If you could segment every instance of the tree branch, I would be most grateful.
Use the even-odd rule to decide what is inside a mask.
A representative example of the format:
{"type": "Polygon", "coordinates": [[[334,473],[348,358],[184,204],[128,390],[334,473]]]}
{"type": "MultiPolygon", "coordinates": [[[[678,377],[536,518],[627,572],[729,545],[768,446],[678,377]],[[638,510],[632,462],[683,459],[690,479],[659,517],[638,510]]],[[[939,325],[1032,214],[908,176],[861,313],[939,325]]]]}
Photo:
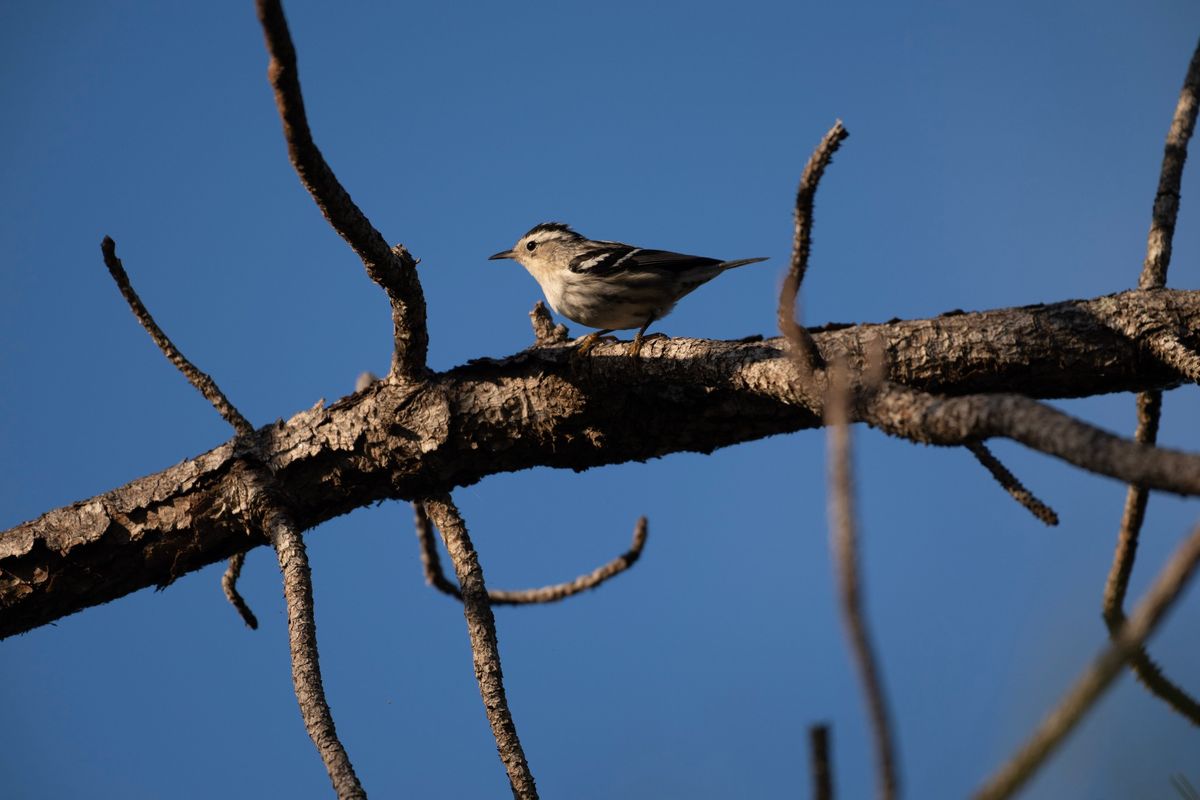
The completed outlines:
{"type": "Polygon", "coordinates": [[[480,565],[462,517],[447,493],[423,500],[426,511],[440,532],[454,565],[459,584],[473,652],[475,673],[490,724],[515,797],[521,800],[536,800],[538,794],[511,716],[504,687],[494,619],[480,565]]]}
{"type": "Polygon", "coordinates": [[[391,375],[397,379],[414,379],[424,373],[428,346],[425,299],[416,271],[416,261],[401,244],[391,249],[340,183],[313,140],[307,119],[299,81],[296,54],[279,0],[257,0],[256,6],[271,58],[268,73],[281,119],[291,162],[302,182],[331,226],[358,254],[370,278],[386,292],[392,308],[394,343],[391,375]]]}
{"type": "Polygon", "coordinates": [[[894,800],[900,790],[895,741],[877,656],[872,643],[863,606],[859,566],[857,521],[853,493],[853,473],[848,413],[849,391],[839,363],[832,367],[829,396],[825,405],[828,436],[830,534],[840,605],[854,663],[859,673],[872,731],[876,758],[876,771],[880,798],[894,800]]]}
{"type": "Polygon", "coordinates": [[[200,370],[187,359],[158,325],[133,288],[121,261],[116,254],[116,245],[112,238],[105,236],[101,245],[104,262],[119,290],[137,319],[163,354],[231,426],[240,437],[251,434],[255,429],[227,398],[210,376],[200,370]]]}
{"type": "MultiPolygon", "coordinates": [[[[518,590],[488,590],[488,597],[491,605],[520,605],[553,603],[597,587],[611,578],[630,568],[639,559],[647,537],[647,519],[643,516],[637,521],[630,548],[625,552],[589,573],[580,576],[571,581],[532,589],[518,590]]],[[[415,528],[420,548],[422,565],[426,583],[441,592],[462,601],[462,595],[458,587],[448,580],[442,572],[431,525],[422,505],[414,502],[415,528]]]]}
{"type": "MultiPolygon", "coordinates": [[[[422,385],[379,382],[328,407],[319,406],[104,494],[48,513],[0,534],[0,636],[11,635],[144,587],[167,585],[177,577],[265,541],[265,531],[245,525],[237,513],[239,488],[230,471],[246,448],[253,448],[270,468],[300,530],[383,499],[412,499],[474,483],[487,475],[539,466],[580,469],[683,452],[699,452],[822,424],[797,396],[798,370],[784,354],[782,341],[738,342],[675,339],[661,343],[661,357],[629,367],[623,345],[598,344],[586,372],[571,369],[570,346],[536,348],[499,361],[482,359],[434,377],[422,385]]],[[[1037,397],[1066,397],[1171,386],[1177,378],[1105,322],[1115,317],[1177,319],[1186,329],[1200,332],[1200,292],[1159,290],[1062,303],[813,332],[820,350],[860,375],[873,342],[881,341],[887,352],[887,380],[949,395],[1016,391],[1037,397]]],[[[996,396],[932,400],[912,412],[939,422],[923,440],[953,443],[1003,434],[1113,477],[1180,493],[1200,493],[1200,457],[1130,443],[1038,406],[1033,416],[1007,420],[1006,413],[1034,403],[1023,398],[996,396]]]]}
{"type": "Polygon", "coordinates": [[[790,265],[781,287],[777,313],[777,325],[789,344],[802,371],[811,372],[824,367],[824,361],[809,332],[796,321],[796,300],[807,268],[810,251],[815,196],[821,177],[841,143],[849,135],[839,119],[822,139],[812,154],[803,171],[798,186],[794,210],[794,235],[790,265]]]}
{"type": "Polygon", "coordinates": [[[810,767],[813,789],[812,796],[814,800],[833,800],[833,788],[832,771],[830,755],[830,729],[828,724],[816,724],[809,727],[810,761],[810,767]]]}
{"type": "Polygon", "coordinates": [[[1083,673],[1056,707],[1044,719],[1040,726],[1014,757],[991,777],[974,796],[978,800],[997,800],[1014,795],[1065,738],[1145,642],[1174,603],[1200,563],[1200,527],[1198,525],[1172,556],[1135,610],[1107,647],[1083,673]]]}
{"type": "Polygon", "coordinates": [[[1057,514],[1028,490],[994,455],[982,442],[969,442],[966,447],[1012,497],[1038,519],[1049,526],[1056,526],[1059,521],[1057,514]]]}

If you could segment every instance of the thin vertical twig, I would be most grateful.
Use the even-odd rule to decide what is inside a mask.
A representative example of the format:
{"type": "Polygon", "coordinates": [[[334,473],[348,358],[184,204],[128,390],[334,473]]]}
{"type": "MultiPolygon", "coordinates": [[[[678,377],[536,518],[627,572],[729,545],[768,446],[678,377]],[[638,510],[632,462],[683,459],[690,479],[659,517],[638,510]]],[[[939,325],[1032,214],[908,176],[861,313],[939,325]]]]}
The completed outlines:
{"type": "MultiPolygon", "coordinates": [[[[1148,238],[1146,255],[1138,283],[1139,289],[1156,289],[1165,287],[1172,253],[1172,245],[1179,207],[1181,183],[1189,141],[1195,128],[1200,92],[1200,42],[1190,62],[1167,136],[1148,238]]],[[[1103,616],[1110,635],[1115,637],[1125,622],[1124,603],[1136,556],[1150,491],[1143,486],[1129,485],[1112,563],[1104,589],[1103,616]]],[[[1138,648],[1130,657],[1131,667],[1141,683],[1151,692],[1193,723],[1200,726],[1200,703],[1167,677],[1143,648],[1138,648]]],[[[1137,394],[1138,421],[1134,438],[1139,443],[1152,445],[1156,443],[1162,405],[1162,391],[1153,390],[1137,394]]]]}
{"type": "Polygon", "coordinates": [[[833,800],[833,785],[830,752],[830,727],[826,724],[816,724],[809,727],[810,763],[813,790],[812,794],[813,800],[833,800]]]}
{"type": "Polygon", "coordinates": [[[900,783],[891,721],[878,663],[866,621],[860,578],[857,523],[854,499],[853,474],[849,424],[849,390],[843,370],[835,368],[831,377],[829,393],[825,404],[828,433],[830,532],[841,608],[853,659],[858,670],[871,724],[876,756],[878,795],[886,800],[899,796],[900,783]]]}
{"type": "Polygon", "coordinates": [[[533,800],[538,797],[536,786],[515,727],[505,691],[495,625],[482,570],[462,516],[447,493],[423,500],[427,514],[440,532],[455,569],[459,584],[471,643],[476,678],[501,759],[506,769],[514,797],[524,800],[533,800]]]}
{"type": "Polygon", "coordinates": [[[311,571],[303,539],[290,516],[279,507],[268,505],[263,514],[264,526],[275,549],[282,575],[287,612],[294,689],[306,729],[325,765],[335,791],[340,800],[367,798],[337,732],[324,689],[317,644],[311,571]]]}
{"type": "Polygon", "coordinates": [[[1139,604],[1111,640],[1110,644],[1081,675],[1055,708],[1050,711],[1033,734],[1011,759],[990,778],[974,796],[978,800],[998,800],[1012,796],[1028,781],[1115,679],[1156,628],[1177,599],[1200,563],[1200,526],[1198,525],[1173,554],[1139,604]]]}

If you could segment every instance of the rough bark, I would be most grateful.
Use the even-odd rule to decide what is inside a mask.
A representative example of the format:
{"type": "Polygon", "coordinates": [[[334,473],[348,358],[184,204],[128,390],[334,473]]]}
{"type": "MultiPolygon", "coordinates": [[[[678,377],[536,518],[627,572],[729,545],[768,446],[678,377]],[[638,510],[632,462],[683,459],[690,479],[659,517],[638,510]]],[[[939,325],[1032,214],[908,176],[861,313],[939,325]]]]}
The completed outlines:
{"type": "MultiPolygon", "coordinates": [[[[678,339],[648,341],[638,364],[623,357],[624,345],[600,344],[586,360],[571,360],[569,346],[532,349],[503,360],[477,360],[419,383],[379,382],[328,407],[318,406],[167,469],[0,533],[0,636],[9,636],[150,585],[164,586],[184,574],[266,541],[238,479],[249,458],[266,458],[299,529],[306,530],[330,518],[386,498],[411,500],[475,482],[488,475],[542,465],[580,469],[686,451],[707,452],[736,443],[821,425],[820,417],[795,394],[795,368],[784,355],[782,341],[736,342],[678,339]]],[[[1016,393],[1045,399],[1170,387],[1180,379],[1128,338],[1166,331],[1188,343],[1200,336],[1200,292],[1160,290],[970,314],[953,312],[932,319],[837,327],[812,332],[821,354],[861,371],[865,354],[882,338],[891,382],[938,394],[1016,393]]],[[[1169,453],[1170,491],[1200,485],[1200,457],[1169,453]]]]}

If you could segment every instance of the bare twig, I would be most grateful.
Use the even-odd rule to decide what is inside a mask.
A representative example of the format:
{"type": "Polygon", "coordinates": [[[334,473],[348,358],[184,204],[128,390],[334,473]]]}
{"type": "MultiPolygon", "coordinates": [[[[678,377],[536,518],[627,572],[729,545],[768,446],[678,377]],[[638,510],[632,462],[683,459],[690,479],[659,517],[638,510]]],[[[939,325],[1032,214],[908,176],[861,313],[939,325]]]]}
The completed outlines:
{"type": "Polygon", "coordinates": [[[488,599],[482,571],[464,521],[449,495],[444,494],[424,500],[425,509],[440,532],[454,565],[460,587],[472,648],[475,673],[490,725],[509,778],[514,797],[526,800],[537,798],[538,794],[509,709],[503,679],[494,619],[488,599]]]}
{"type": "Polygon", "coordinates": [[[1170,779],[1172,785],[1184,800],[1200,800],[1200,793],[1192,785],[1185,775],[1178,773],[1172,775],[1170,779]]]}
{"type": "MultiPolygon", "coordinates": [[[[1132,484],[1128,489],[1113,560],[1104,591],[1103,616],[1110,635],[1115,636],[1125,622],[1124,603],[1133,566],[1148,499],[1148,491],[1132,484]]],[[[1138,648],[1131,657],[1130,662],[1135,674],[1147,689],[1195,724],[1200,725],[1200,704],[1185,691],[1164,675],[1161,668],[1150,657],[1144,648],[1138,648]]],[[[1155,444],[1161,415],[1162,392],[1156,391],[1139,393],[1137,400],[1138,419],[1134,440],[1149,445],[1155,444]]]]}
{"type": "Polygon", "coordinates": [[[323,687],[316,636],[311,572],[303,539],[289,514],[267,501],[265,492],[258,491],[259,498],[266,506],[263,511],[263,524],[275,548],[283,580],[288,622],[294,688],[306,729],[324,762],[337,796],[341,799],[366,797],[347,754],[338,737],[323,687]]]}
{"type": "MultiPolygon", "coordinates": [[[[1200,47],[1199,43],[1191,60],[1167,136],[1157,194],[1154,202],[1146,256],[1139,279],[1139,289],[1160,289],[1165,287],[1178,211],[1182,176],[1189,141],[1195,126],[1197,111],[1197,96],[1200,92],[1200,47]]],[[[1131,484],[1128,489],[1113,560],[1104,591],[1103,614],[1110,636],[1116,637],[1125,623],[1124,602],[1148,502],[1148,488],[1131,484]]],[[[1139,647],[1130,655],[1130,663],[1135,674],[1147,689],[1193,723],[1200,726],[1200,704],[1185,691],[1165,676],[1143,647],[1139,647]]],[[[1144,338],[1144,342],[1154,355],[1192,381],[1200,381],[1200,359],[1176,337],[1161,333],[1144,338]]],[[[1162,391],[1140,392],[1137,398],[1138,421],[1134,440],[1150,446],[1156,443],[1162,405],[1162,391]]]]}
{"type": "MultiPolygon", "coordinates": [[[[133,287],[120,259],[116,256],[116,245],[111,237],[105,236],[101,247],[104,261],[119,290],[139,322],[166,357],[234,429],[238,436],[248,436],[253,433],[253,427],[248,421],[227,398],[210,376],[200,370],[185,357],[155,321],[133,287]]],[[[242,554],[233,557],[222,580],[222,585],[226,596],[249,627],[257,628],[257,620],[236,589],[236,583],[241,570],[242,554]]]]}
{"type": "Polygon", "coordinates": [[[816,724],[809,727],[810,762],[813,790],[813,800],[833,800],[833,785],[830,752],[830,729],[828,724],[816,724]]]}
{"type": "Polygon", "coordinates": [[[386,291],[392,308],[394,343],[391,376],[398,379],[418,377],[425,369],[428,341],[424,295],[416,271],[416,260],[400,245],[391,248],[343,188],[313,140],[306,116],[299,80],[296,54],[279,0],[257,0],[257,9],[271,59],[268,74],[282,122],[291,162],[302,182],[330,224],[360,257],[370,278],[386,291]]]}
{"type": "Polygon", "coordinates": [[[811,235],[813,220],[813,208],[817,187],[825,169],[842,142],[849,135],[839,120],[826,134],[807,162],[799,183],[795,202],[793,247],[790,266],[781,288],[777,313],[778,326],[790,345],[792,355],[801,371],[806,374],[823,367],[824,362],[809,332],[796,321],[796,300],[807,266],[811,245],[811,235]]]}
{"type": "Polygon", "coordinates": [[[246,625],[251,629],[257,629],[258,622],[256,617],[236,588],[245,559],[245,553],[238,553],[230,558],[226,571],[222,578],[222,587],[228,600],[239,614],[246,625]]]}
{"type": "Polygon", "coordinates": [[[569,338],[569,332],[566,326],[561,323],[555,325],[551,316],[543,301],[538,300],[529,314],[535,337],[536,346],[545,346],[565,343],[569,338]]]}
{"type": "Polygon", "coordinates": [[[1139,280],[1139,289],[1164,288],[1172,251],[1172,243],[1179,206],[1181,181],[1187,154],[1187,146],[1195,127],[1200,91],[1200,44],[1198,44],[1190,62],[1165,143],[1163,160],[1158,187],[1153,207],[1151,228],[1149,233],[1147,254],[1139,280]]]}
{"type": "MultiPolygon", "coordinates": [[[[488,596],[492,605],[510,605],[543,604],[559,601],[596,587],[631,567],[640,558],[647,536],[647,519],[641,516],[636,524],[630,548],[625,552],[589,573],[580,576],[571,581],[537,588],[520,590],[488,590],[488,596]]],[[[414,503],[415,528],[420,545],[421,557],[426,583],[444,593],[461,600],[461,591],[445,577],[441,567],[431,526],[422,506],[418,503],[414,503]]]]}
{"type": "Polygon", "coordinates": [[[185,357],[157,324],[133,288],[120,260],[116,254],[116,246],[114,240],[105,235],[101,247],[105,263],[118,288],[139,322],[166,357],[205,398],[214,408],[234,429],[240,437],[253,433],[253,427],[225,396],[210,376],[200,371],[185,357]]]}
{"type": "Polygon", "coordinates": [[[1133,613],[1113,638],[1109,646],[1095,659],[1012,759],[991,777],[974,796],[979,800],[995,800],[1012,796],[1030,778],[1110,685],[1156,628],[1188,582],[1200,561],[1200,525],[1176,550],[1133,613]]]}
{"type": "Polygon", "coordinates": [[[1038,519],[1049,526],[1056,526],[1059,521],[1057,514],[1028,490],[982,442],[971,442],[965,446],[1012,497],[1038,519]]]}
{"type": "Polygon", "coordinates": [[[840,368],[836,368],[830,382],[829,396],[825,404],[829,446],[829,499],[832,548],[839,587],[839,598],[853,657],[859,673],[868,709],[875,745],[879,796],[890,800],[899,794],[899,779],[895,753],[894,737],[879,669],[867,626],[860,587],[856,518],[853,494],[848,405],[850,391],[840,368]]]}

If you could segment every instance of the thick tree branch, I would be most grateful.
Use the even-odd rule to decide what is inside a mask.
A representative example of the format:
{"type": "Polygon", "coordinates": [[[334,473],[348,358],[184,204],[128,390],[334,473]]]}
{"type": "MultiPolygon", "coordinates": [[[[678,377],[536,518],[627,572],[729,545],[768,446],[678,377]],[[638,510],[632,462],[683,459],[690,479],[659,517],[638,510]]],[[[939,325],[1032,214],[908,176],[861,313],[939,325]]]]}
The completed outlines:
{"type": "Polygon", "coordinates": [[[482,571],[462,516],[447,493],[424,500],[425,509],[440,532],[454,566],[459,585],[472,648],[476,678],[501,759],[505,765],[514,797],[520,800],[536,800],[538,793],[511,715],[504,686],[494,618],[490,605],[482,571]]]}
{"type": "Polygon", "coordinates": [[[416,261],[402,245],[390,247],[341,185],[312,138],[302,97],[295,51],[279,0],[258,0],[256,5],[271,60],[268,73],[281,119],[291,162],[302,182],[330,224],[360,257],[370,278],[385,291],[391,304],[394,334],[392,377],[399,379],[418,377],[424,372],[428,346],[425,299],[416,271],[416,261]]]}
{"type": "MultiPolygon", "coordinates": [[[[168,584],[179,576],[267,540],[262,529],[248,529],[236,512],[239,487],[229,473],[241,454],[252,448],[269,464],[300,530],[382,499],[413,499],[475,482],[488,475],[539,466],[579,469],[688,451],[699,452],[822,424],[796,397],[797,369],[784,354],[781,340],[734,342],[674,339],[631,369],[621,344],[599,343],[585,372],[572,367],[569,346],[537,348],[503,360],[474,361],[418,385],[379,382],[326,408],[321,405],[155,474],[0,533],[0,636],[11,635],[146,586],[168,584]]],[[[1068,397],[1171,386],[1177,378],[1104,321],[1115,318],[1171,318],[1200,334],[1200,292],[1159,290],[1062,303],[813,332],[820,350],[861,374],[874,341],[883,342],[889,381],[947,395],[1018,392],[1037,397],[1068,397]]],[[[1045,408],[1020,425],[1005,419],[1031,401],[1006,395],[988,398],[940,399],[912,411],[934,426],[924,440],[947,443],[1002,434],[1116,478],[1181,493],[1200,492],[1200,457],[1149,449],[1081,425],[1045,408]]],[[[879,416],[905,409],[880,402],[879,416]]]]}

